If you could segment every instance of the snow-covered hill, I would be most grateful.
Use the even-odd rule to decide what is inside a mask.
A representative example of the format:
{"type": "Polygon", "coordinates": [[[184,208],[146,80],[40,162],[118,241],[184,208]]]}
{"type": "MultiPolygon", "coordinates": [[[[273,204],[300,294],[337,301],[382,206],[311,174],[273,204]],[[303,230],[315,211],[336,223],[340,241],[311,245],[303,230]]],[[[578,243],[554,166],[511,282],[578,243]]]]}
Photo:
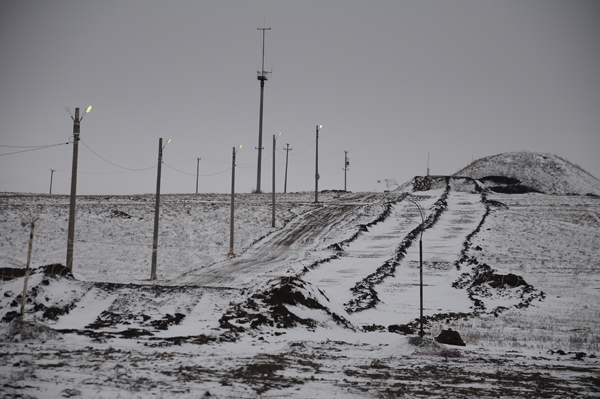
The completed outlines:
{"type": "Polygon", "coordinates": [[[398,397],[587,397],[600,394],[599,360],[600,332],[600,197],[535,194],[514,195],[487,190],[480,181],[462,177],[419,177],[404,185],[406,193],[324,193],[316,205],[309,193],[277,195],[277,228],[271,228],[271,195],[244,194],[236,199],[236,257],[228,257],[229,203],[226,195],[164,195],[160,219],[158,281],[148,281],[154,196],[94,196],[78,198],[74,273],[65,273],[62,265],[44,265],[63,261],[65,255],[68,197],[40,195],[0,195],[0,275],[7,280],[0,282],[0,391],[5,397],[188,398],[207,397],[227,398],[398,397]],[[21,326],[13,322],[20,310],[30,229],[20,223],[37,217],[32,260],[35,269],[29,280],[25,320],[36,324],[21,326]],[[431,338],[450,328],[460,333],[467,345],[459,350],[436,343],[431,338]],[[419,327],[420,227],[422,219],[424,340],[415,334],[419,327]]]}
{"type": "Polygon", "coordinates": [[[522,192],[535,191],[548,194],[569,195],[575,194],[580,195],[592,194],[600,196],[600,180],[588,173],[578,166],[556,155],[523,151],[521,152],[511,152],[490,156],[475,160],[472,164],[467,166],[454,174],[454,176],[471,177],[482,181],[489,187],[499,187],[498,191],[502,191],[506,187],[508,192],[522,192]],[[501,179],[497,177],[505,177],[509,180],[501,179]]]}

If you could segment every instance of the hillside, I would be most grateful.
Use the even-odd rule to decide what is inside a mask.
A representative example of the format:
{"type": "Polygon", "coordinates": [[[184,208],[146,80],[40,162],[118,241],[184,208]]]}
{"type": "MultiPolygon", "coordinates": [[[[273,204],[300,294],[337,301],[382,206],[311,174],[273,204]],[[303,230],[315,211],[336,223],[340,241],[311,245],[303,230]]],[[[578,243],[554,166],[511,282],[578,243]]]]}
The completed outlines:
{"type": "Polygon", "coordinates": [[[277,194],[277,228],[271,228],[271,195],[242,194],[236,199],[235,257],[228,256],[230,210],[227,195],[165,195],[161,207],[157,281],[149,281],[154,196],[90,196],[78,198],[74,271],[68,274],[58,263],[64,261],[69,197],[41,195],[0,195],[0,391],[2,397],[191,398],[206,397],[226,398],[397,397],[588,397],[600,394],[600,335],[600,280],[597,260],[600,256],[600,197],[504,193],[482,190],[480,183],[467,177],[418,177],[411,182],[411,194],[324,192],[316,205],[310,193],[277,194]],[[37,218],[24,320],[29,324],[15,324],[21,305],[30,228],[21,223],[37,218]],[[423,241],[423,340],[419,336],[420,222],[424,220],[423,241]],[[433,340],[442,330],[458,331],[466,346],[441,345],[433,340]]]}
{"type": "Polygon", "coordinates": [[[470,177],[472,171],[472,177],[481,181],[489,187],[499,187],[493,191],[506,192],[538,192],[547,194],[568,195],[600,195],[600,180],[588,173],[578,166],[556,155],[523,151],[521,152],[510,152],[486,157],[475,160],[472,165],[467,166],[454,174],[454,176],[470,177]],[[502,179],[498,177],[504,177],[509,179],[502,179]]]}

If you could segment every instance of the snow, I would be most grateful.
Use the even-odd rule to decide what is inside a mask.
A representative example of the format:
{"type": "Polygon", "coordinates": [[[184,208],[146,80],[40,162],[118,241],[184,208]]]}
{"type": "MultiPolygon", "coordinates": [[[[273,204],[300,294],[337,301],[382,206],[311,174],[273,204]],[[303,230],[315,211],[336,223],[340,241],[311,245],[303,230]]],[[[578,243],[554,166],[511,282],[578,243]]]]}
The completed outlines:
{"type": "MultiPolygon", "coordinates": [[[[270,227],[270,195],[240,194],[236,200],[236,257],[228,257],[229,204],[223,195],[173,195],[162,198],[157,281],[149,281],[153,211],[153,195],[78,198],[74,277],[48,274],[40,266],[64,261],[68,202],[66,196],[0,195],[0,267],[24,267],[29,231],[19,223],[33,214],[39,217],[34,238],[33,273],[30,277],[25,318],[30,333],[14,331],[15,322],[0,322],[0,391],[7,397],[183,398],[214,397],[220,398],[403,397],[567,397],[600,395],[597,353],[600,349],[600,201],[593,196],[493,193],[471,179],[432,177],[427,190],[412,191],[426,180],[407,183],[403,193],[320,193],[321,204],[313,204],[310,193],[277,194],[277,228],[270,227]],[[424,210],[423,257],[425,337],[388,332],[388,327],[403,324],[418,330],[419,304],[419,212],[413,200],[424,210]],[[432,341],[442,329],[458,330],[467,346],[453,347],[432,341]],[[494,278],[513,274],[528,285],[493,287],[494,278]],[[439,357],[440,350],[458,348],[461,357],[439,357]],[[45,333],[36,325],[49,326],[57,335],[45,333]],[[487,276],[488,280],[477,284],[478,276],[487,276]]],[[[23,277],[0,282],[0,320],[19,308],[23,277]]]]}

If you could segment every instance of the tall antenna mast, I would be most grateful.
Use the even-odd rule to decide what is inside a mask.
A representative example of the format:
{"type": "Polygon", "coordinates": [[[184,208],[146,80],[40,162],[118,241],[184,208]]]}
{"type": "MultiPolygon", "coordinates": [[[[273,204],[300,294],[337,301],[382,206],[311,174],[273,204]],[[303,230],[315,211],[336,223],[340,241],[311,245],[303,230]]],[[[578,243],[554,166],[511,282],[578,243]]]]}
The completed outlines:
{"type": "Polygon", "coordinates": [[[262,66],[261,71],[258,71],[257,78],[260,82],[261,91],[260,102],[259,129],[258,149],[257,178],[256,193],[261,193],[261,174],[262,152],[262,131],[263,109],[264,87],[265,81],[268,80],[267,75],[269,72],[264,71],[264,55],[265,33],[266,30],[271,30],[271,28],[257,28],[257,30],[262,30],[263,35],[262,58],[262,66]]]}

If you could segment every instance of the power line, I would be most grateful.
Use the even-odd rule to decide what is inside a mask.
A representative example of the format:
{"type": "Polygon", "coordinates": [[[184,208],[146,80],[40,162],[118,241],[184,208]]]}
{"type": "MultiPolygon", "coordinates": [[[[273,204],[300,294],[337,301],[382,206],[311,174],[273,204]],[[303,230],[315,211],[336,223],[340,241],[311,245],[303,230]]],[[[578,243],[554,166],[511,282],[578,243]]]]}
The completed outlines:
{"type": "MultiPolygon", "coordinates": [[[[193,174],[182,171],[171,166],[163,162],[164,165],[173,170],[183,174],[192,176],[196,176],[196,174],[193,174]]],[[[212,176],[224,173],[232,169],[230,168],[229,168],[222,171],[216,173],[210,174],[200,174],[197,176],[204,176],[202,177],[212,176]]]]}
{"type": "Polygon", "coordinates": [[[301,154],[311,148],[316,142],[316,140],[312,142],[308,147],[303,150],[299,152],[294,154],[289,154],[292,156],[296,156],[301,154]]]}
{"type": "Polygon", "coordinates": [[[82,139],[78,140],[88,149],[94,154],[101,159],[106,162],[112,165],[121,169],[129,170],[134,171],[140,171],[152,169],[156,167],[157,166],[153,166],[145,168],[129,168],[120,166],[109,161],[101,156],[84,143],[82,139]]]}
{"type": "Polygon", "coordinates": [[[18,151],[8,153],[0,154],[0,156],[2,156],[21,153],[27,152],[44,149],[55,147],[57,146],[71,144],[68,142],[66,143],[62,143],[44,146],[27,147],[9,146],[0,146],[0,147],[17,148],[29,148],[29,149],[18,151]]]}
{"type": "Polygon", "coordinates": [[[35,172],[32,174],[27,175],[19,177],[15,177],[10,179],[0,181],[0,184],[4,184],[11,183],[16,181],[23,180],[39,176],[43,174],[47,173],[47,169],[43,171],[35,172]]]}

